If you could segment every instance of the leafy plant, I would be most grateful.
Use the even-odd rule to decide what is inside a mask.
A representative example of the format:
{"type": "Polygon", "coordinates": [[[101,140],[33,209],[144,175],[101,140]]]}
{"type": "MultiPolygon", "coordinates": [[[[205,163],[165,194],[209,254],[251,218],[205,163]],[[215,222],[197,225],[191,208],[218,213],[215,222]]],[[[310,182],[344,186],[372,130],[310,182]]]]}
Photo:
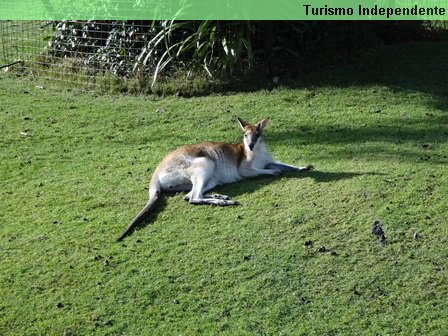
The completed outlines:
{"type": "Polygon", "coordinates": [[[63,21],[56,24],[54,36],[48,43],[50,54],[57,58],[75,58],[80,60],[82,65],[101,70],[106,70],[116,75],[123,76],[129,75],[132,70],[136,59],[144,46],[154,33],[154,28],[149,22],[107,21],[63,21]]]}
{"type": "Polygon", "coordinates": [[[247,21],[224,22],[207,20],[198,22],[194,21],[162,21],[162,28],[149,42],[143,49],[136,62],[134,69],[141,66],[145,67],[159,50],[163,50],[154,69],[152,86],[154,85],[160,73],[169,65],[177,61],[182,63],[191,69],[201,66],[211,78],[212,72],[222,70],[232,74],[244,56],[249,68],[253,62],[253,52],[251,42],[251,37],[254,31],[254,26],[247,21]]]}
{"type": "Polygon", "coordinates": [[[210,77],[216,71],[226,71],[231,75],[244,60],[246,67],[251,67],[253,60],[251,37],[255,30],[252,22],[242,21],[224,22],[207,20],[205,21],[155,21],[149,22],[117,21],[113,22],[103,21],[88,22],[74,21],[63,21],[56,24],[54,36],[48,43],[51,56],[59,58],[79,58],[84,65],[106,70],[116,75],[125,76],[132,72],[145,73],[153,73],[153,85],[163,70],[170,66],[181,65],[192,70],[202,67],[210,77]]]}

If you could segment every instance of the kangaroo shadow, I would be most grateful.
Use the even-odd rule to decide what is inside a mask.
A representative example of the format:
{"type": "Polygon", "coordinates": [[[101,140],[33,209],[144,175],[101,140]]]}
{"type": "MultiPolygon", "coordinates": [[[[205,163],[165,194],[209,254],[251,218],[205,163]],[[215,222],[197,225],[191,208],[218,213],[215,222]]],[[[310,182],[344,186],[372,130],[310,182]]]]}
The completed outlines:
{"type": "Polygon", "coordinates": [[[298,178],[302,179],[309,178],[313,179],[317,183],[326,183],[349,179],[364,176],[383,175],[385,174],[374,172],[333,172],[313,170],[305,172],[301,172],[287,171],[283,172],[280,177],[264,175],[230,184],[219,186],[213,189],[211,193],[215,192],[227,195],[232,199],[244,194],[256,192],[258,190],[262,187],[278,179],[285,179],[298,178]]]}
{"type": "MultiPolygon", "coordinates": [[[[265,185],[270,183],[277,179],[302,178],[300,179],[310,178],[319,183],[326,183],[349,179],[362,176],[385,175],[381,173],[371,172],[333,172],[312,170],[312,171],[303,172],[285,171],[280,177],[264,175],[249,179],[229,184],[222,185],[215,188],[210,191],[210,194],[216,193],[228,195],[232,199],[236,198],[241,195],[255,192],[265,185]]],[[[133,231],[139,230],[155,222],[156,222],[158,215],[166,208],[167,202],[167,197],[182,197],[187,193],[166,193],[161,196],[155,209],[151,214],[135,227],[129,234],[131,236],[133,231]]],[[[192,206],[186,202],[185,202],[185,206],[192,206]]]]}
{"type": "MultiPolygon", "coordinates": [[[[303,178],[307,177],[312,178],[315,182],[319,183],[326,182],[330,182],[348,179],[361,176],[378,175],[383,175],[382,173],[370,172],[361,173],[359,172],[336,172],[314,171],[304,172],[306,173],[301,173],[303,178]]],[[[294,173],[292,177],[299,177],[294,175],[298,175],[298,173],[294,173]]],[[[292,173],[287,173],[284,177],[291,177],[287,175],[292,173]]]]}

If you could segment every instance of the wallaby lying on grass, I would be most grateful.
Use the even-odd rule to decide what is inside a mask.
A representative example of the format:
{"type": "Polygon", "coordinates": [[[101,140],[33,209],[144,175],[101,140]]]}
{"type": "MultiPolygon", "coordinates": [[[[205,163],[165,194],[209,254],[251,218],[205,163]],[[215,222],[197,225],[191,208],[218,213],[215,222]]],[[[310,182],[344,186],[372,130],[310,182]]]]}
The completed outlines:
{"type": "Polygon", "coordinates": [[[197,144],[181,146],[166,156],[157,167],[152,177],[149,187],[149,201],[118,238],[119,242],[150,214],[162,192],[190,191],[183,199],[193,204],[207,204],[223,206],[229,206],[239,204],[224,195],[204,195],[204,193],[218,185],[235,182],[247,178],[264,174],[271,175],[278,175],[283,171],[309,171],[313,166],[296,167],[274,160],[268,151],[262,137],[262,132],[269,121],[267,117],[254,125],[237,118],[240,126],[244,132],[243,144],[232,144],[213,142],[205,142],[197,144]]]}

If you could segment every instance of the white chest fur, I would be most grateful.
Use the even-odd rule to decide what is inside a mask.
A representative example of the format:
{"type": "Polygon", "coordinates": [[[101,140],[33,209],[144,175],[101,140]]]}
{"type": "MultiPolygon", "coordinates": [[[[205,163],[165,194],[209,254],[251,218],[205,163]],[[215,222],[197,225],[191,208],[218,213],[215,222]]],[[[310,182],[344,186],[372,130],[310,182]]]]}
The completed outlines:
{"type": "Polygon", "coordinates": [[[262,141],[253,149],[255,150],[246,154],[247,160],[251,168],[259,169],[263,169],[267,164],[273,162],[273,159],[266,146],[264,142],[262,141]]]}

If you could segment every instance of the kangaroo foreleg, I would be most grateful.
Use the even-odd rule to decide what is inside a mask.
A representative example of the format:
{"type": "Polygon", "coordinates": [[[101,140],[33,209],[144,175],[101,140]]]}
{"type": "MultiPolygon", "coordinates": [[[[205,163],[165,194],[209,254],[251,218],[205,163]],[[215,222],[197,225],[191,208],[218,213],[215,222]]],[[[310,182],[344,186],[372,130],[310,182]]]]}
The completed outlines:
{"type": "Polygon", "coordinates": [[[281,170],[280,169],[272,168],[266,169],[252,168],[251,166],[251,168],[240,171],[241,175],[247,178],[248,177],[253,177],[261,175],[272,175],[277,176],[281,174],[281,170]]]}
{"type": "Polygon", "coordinates": [[[314,166],[310,165],[299,167],[287,164],[277,161],[275,162],[270,163],[264,168],[269,169],[277,169],[283,171],[309,171],[313,169],[313,167],[314,166]]]}

